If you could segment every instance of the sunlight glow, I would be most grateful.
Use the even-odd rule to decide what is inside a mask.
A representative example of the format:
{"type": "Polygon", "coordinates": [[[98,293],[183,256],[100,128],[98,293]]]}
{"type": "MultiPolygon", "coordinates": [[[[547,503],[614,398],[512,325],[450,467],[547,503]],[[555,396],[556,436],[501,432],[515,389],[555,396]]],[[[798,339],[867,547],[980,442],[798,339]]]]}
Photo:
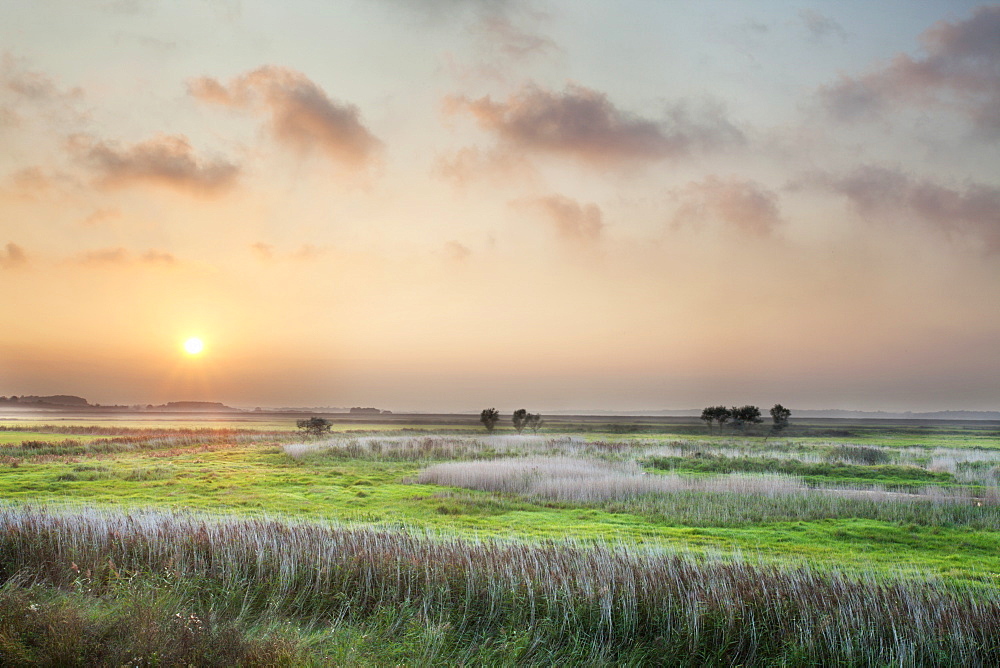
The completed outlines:
{"type": "Polygon", "coordinates": [[[204,347],[203,341],[199,338],[195,337],[191,337],[184,342],[184,349],[188,354],[195,355],[199,354],[203,351],[204,347]]]}

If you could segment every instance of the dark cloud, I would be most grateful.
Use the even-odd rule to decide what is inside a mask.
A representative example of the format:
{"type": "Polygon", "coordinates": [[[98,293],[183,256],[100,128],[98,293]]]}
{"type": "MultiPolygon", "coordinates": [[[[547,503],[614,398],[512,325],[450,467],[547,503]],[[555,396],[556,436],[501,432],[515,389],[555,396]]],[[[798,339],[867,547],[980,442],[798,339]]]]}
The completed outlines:
{"type": "Polygon", "coordinates": [[[898,55],[884,67],[859,77],[842,76],[837,82],[820,90],[820,96],[829,111],[842,121],[874,116],[894,106],[903,104],[929,108],[953,108],[969,117],[976,127],[993,135],[1000,133],[1000,5],[979,7],[968,20],[956,22],[938,22],[921,36],[923,56],[915,58],[906,54],[898,55]]]}
{"type": "Polygon", "coordinates": [[[162,135],[143,142],[127,146],[97,140],[84,134],[72,137],[69,143],[70,151],[95,172],[101,184],[110,187],[126,186],[136,183],[152,183],[195,194],[215,194],[233,186],[240,171],[239,167],[224,160],[206,160],[198,158],[186,137],[162,135]]]}
{"type": "Polygon", "coordinates": [[[11,269],[23,266],[27,263],[28,259],[26,253],[22,247],[12,242],[8,242],[0,251],[0,269],[11,269]]]}
{"type": "Polygon", "coordinates": [[[848,37],[846,30],[835,20],[813,9],[802,9],[798,15],[800,20],[807,30],[812,40],[817,42],[821,42],[833,37],[838,38],[842,43],[846,41],[848,37]]]}
{"type": "Polygon", "coordinates": [[[336,162],[355,167],[362,167],[371,164],[383,144],[361,123],[359,111],[355,106],[332,101],[321,88],[299,71],[276,66],[266,66],[232,79],[227,86],[210,77],[203,77],[190,81],[188,85],[191,94],[201,100],[233,108],[269,114],[270,128],[275,138],[303,152],[319,149],[336,162]]]}
{"type": "Polygon", "coordinates": [[[898,169],[879,166],[863,166],[845,175],[834,175],[826,173],[812,174],[797,184],[818,187],[844,197],[861,216],[869,220],[886,219],[918,220],[946,233],[977,237],[989,253],[1000,253],[1000,187],[971,183],[962,188],[951,188],[929,180],[916,178],[898,169]]]}
{"type": "Polygon", "coordinates": [[[596,204],[583,204],[573,199],[558,194],[526,200],[526,204],[544,213],[546,219],[553,227],[560,239],[575,242],[594,242],[599,239],[604,226],[602,212],[596,204]]]}
{"type": "Polygon", "coordinates": [[[650,120],[622,111],[613,105],[604,94],[581,86],[571,85],[562,93],[551,92],[535,86],[528,86],[504,101],[495,101],[489,96],[477,99],[462,97],[448,98],[446,107],[451,111],[463,111],[472,114],[483,128],[495,134],[503,145],[515,149],[571,156],[595,164],[603,164],[627,161],[646,161],[683,156],[694,150],[742,141],[743,134],[727,120],[720,108],[696,110],[685,104],[675,105],[660,120],[650,120]]]}
{"type": "Polygon", "coordinates": [[[769,236],[783,222],[777,195],[756,182],[734,178],[723,179],[716,176],[710,176],[699,182],[692,182],[674,194],[679,204],[673,219],[674,225],[700,225],[707,222],[717,221],[755,236],[769,236]]]}

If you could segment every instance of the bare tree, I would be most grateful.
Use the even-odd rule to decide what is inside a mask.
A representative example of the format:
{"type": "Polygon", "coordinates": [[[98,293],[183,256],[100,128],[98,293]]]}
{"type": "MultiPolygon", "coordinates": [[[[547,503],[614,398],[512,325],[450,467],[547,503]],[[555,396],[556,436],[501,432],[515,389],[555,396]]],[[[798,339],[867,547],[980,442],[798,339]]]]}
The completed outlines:
{"type": "Polygon", "coordinates": [[[528,413],[525,419],[525,426],[533,431],[533,433],[537,433],[539,429],[544,425],[544,421],[541,415],[528,413]]]}

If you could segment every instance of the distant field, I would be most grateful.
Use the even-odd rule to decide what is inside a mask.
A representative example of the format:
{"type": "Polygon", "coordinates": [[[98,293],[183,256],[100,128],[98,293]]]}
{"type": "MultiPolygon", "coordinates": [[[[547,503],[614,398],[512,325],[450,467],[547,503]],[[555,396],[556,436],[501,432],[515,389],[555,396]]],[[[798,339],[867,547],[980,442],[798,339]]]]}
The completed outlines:
{"type": "MultiPolygon", "coordinates": [[[[158,547],[126,532],[102,552],[68,528],[57,555],[48,552],[45,524],[31,518],[69,512],[69,528],[99,508],[111,513],[197,512],[201,521],[267,521],[266,533],[302,522],[382,532],[393,546],[414,532],[433,532],[428,541],[460,542],[455,553],[515,544],[555,559],[576,550],[649,550],[681,560],[700,579],[719,563],[807,587],[853,590],[850,606],[864,606],[872,582],[884,593],[896,586],[940,609],[975,602],[978,628],[949,634],[914,619],[889,633],[878,647],[796,638],[766,600],[745,614],[757,615],[768,659],[893,663],[904,650],[927,658],[951,653],[975,663],[995,656],[1000,640],[1000,438],[993,424],[882,425],[828,421],[798,425],[765,441],[766,433],[718,432],[697,424],[621,420],[551,421],[537,434],[514,435],[509,429],[491,436],[471,423],[339,422],[330,437],[307,439],[295,429],[294,420],[266,416],[258,420],[168,419],[3,420],[0,424],[0,490],[8,525],[20,527],[0,538],[0,572],[49,584],[24,589],[17,578],[0,590],[0,611],[13,600],[48,601],[88,610],[124,595],[124,580],[154,598],[184,594],[203,615],[245,621],[255,642],[273,637],[267,605],[236,607],[233,579],[195,595],[185,585],[213,577],[211,547],[168,582],[156,575],[158,547]],[[70,564],[103,572],[101,586],[84,585],[70,564]]],[[[621,663],[655,655],[663,647],[697,646],[719,661],[751,660],[742,624],[711,612],[722,593],[705,584],[705,607],[687,609],[639,647],[610,643],[604,651],[589,643],[604,633],[600,615],[576,629],[561,628],[551,600],[531,624],[522,619],[512,627],[477,627],[450,596],[424,593],[433,608],[415,616],[391,594],[403,581],[387,581],[368,604],[343,597],[334,583],[301,591],[298,603],[277,601],[292,664],[317,662],[322,655],[348,656],[352,638],[367,634],[380,639],[365,662],[417,662],[431,637],[438,638],[433,662],[574,661],[589,652],[596,662],[621,663]],[[537,654],[541,638],[557,639],[555,656],[537,654]],[[734,643],[710,654],[716,631],[734,643]],[[709,635],[692,636],[692,623],[709,635]]],[[[627,627],[642,608],[624,589],[609,600],[627,627]]],[[[456,557],[455,568],[488,589],[500,574],[477,574],[476,560],[456,557]]],[[[829,617],[849,637],[848,609],[830,602],[829,617]]],[[[631,569],[653,568],[639,557],[631,569]]],[[[585,596],[572,588],[560,596],[585,596]]]]}

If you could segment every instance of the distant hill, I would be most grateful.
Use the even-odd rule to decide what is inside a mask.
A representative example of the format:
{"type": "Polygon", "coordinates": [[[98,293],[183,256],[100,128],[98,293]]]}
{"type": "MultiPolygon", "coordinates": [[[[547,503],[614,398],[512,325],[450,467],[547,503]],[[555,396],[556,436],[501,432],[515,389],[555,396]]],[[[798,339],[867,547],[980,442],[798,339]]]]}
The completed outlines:
{"type": "Polygon", "coordinates": [[[208,412],[240,412],[240,409],[233,408],[225,405],[220,402],[194,401],[176,401],[157,406],[153,406],[151,410],[174,411],[180,411],[187,412],[191,411],[208,412]]]}
{"type": "Polygon", "coordinates": [[[63,406],[70,407],[90,407],[89,403],[85,398],[72,395],[53,395],[47,396],[25,395],[20,397],[13,396],[9,398],[3,397],[0,400],[8,404],[27,405],[63,406]]]}

